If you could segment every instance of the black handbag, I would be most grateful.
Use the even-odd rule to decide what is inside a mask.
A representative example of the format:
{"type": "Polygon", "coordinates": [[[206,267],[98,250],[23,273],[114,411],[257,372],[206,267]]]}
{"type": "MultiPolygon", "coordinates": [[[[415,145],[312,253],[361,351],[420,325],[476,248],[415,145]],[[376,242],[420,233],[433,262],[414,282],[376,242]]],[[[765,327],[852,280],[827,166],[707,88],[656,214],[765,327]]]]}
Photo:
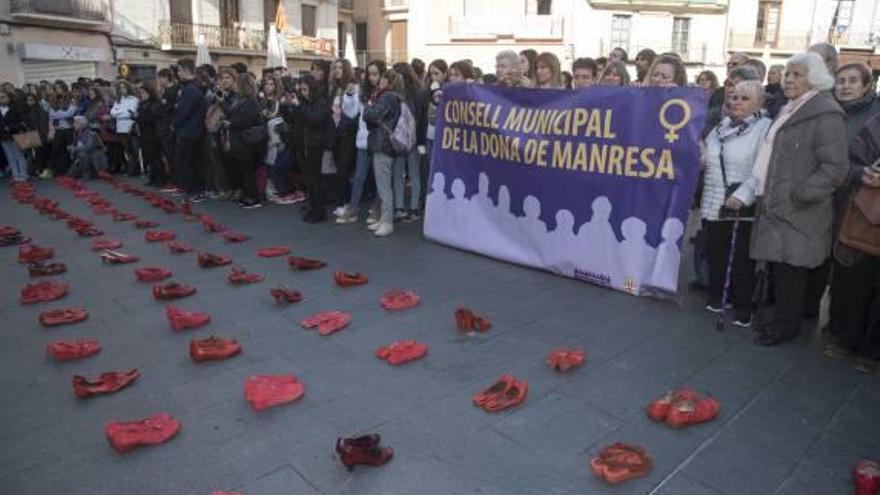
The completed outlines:
{"type": "MultiPolygon", "coordinates": [[[[754,205],[741,207],[737,210],[733,210],[726,207],[725,204],[722,204],[719,211],[719,219],[738,218],[754,218],[756,209],[754,205]]],[[[724,141],[721,139],[721,149],[719,155],[719,159],[723,183],[725,190],[725,202],[740,187],[741,183],[734,183],[728,184],[726,170],[724,163],[723,148],[724,141]]]]}

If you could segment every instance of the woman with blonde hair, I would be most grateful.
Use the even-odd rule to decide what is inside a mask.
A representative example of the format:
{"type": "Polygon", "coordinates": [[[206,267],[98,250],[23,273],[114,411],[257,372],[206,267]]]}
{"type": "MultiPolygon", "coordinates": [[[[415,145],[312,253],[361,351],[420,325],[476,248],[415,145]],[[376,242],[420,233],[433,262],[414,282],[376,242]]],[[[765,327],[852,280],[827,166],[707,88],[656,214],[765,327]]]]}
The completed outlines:
{"type": "Polygon", "coordinates": [[[612,62],[608,62],[602,71],[599,76],[599,85],[614,86],[626,86],[630,84],[630,77],[625,64],[619,61],[614,61],[612,62]]]}
{"type": "Polygon", "coordinates": [[[562,79],[560,64],[559,60],[553,53],[547,52],[543,52],[536,57],[535,68],[535,88],[563,88],[564,86],[562,79]]]}
{"type": "Polygon", "coordinates": [[[687,85],[687,77],[686,70],[679,57],[669,54],[664,54],[656,58],[648,72],[647,79],[647,86],[670,87],[676,86],[683,87],[687,85]]]}

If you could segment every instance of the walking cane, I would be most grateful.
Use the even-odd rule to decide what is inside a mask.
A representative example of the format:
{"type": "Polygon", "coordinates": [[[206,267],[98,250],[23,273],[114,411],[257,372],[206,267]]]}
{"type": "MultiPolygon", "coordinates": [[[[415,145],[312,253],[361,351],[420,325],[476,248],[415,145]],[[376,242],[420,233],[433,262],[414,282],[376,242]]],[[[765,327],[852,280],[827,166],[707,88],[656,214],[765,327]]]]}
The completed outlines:
{"type": "Polygon", "coordinates": [[[730,296],[730,290],[732,273],[739,220],[739,210],[736,210],[735,213],[727,262],[721,304],[721,311],[716,315],[715,328],[718,331],[723,331],[725,324],[725,316],[726,310],[730,296]]]}

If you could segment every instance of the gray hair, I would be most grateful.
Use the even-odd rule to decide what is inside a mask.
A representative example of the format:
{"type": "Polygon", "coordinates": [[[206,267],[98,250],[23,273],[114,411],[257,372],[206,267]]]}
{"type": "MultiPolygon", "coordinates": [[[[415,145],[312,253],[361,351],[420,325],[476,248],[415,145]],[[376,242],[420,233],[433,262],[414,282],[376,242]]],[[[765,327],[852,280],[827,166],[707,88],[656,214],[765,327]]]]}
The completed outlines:
{"type": "Polygon", "coordinates": [[[760,59],[756,59],[752,58],[745,62],[742,66],[750,67],[754,68],[757,73],[759,80],[763,81],[766,75],[767,70],[765,64],[760,59]]]}
{"type": "Polygon", "coordinates": [[[746,93],[753,97],[753,99],[756,103],[758,110],[762,107],[765,97],[764,89],[761,82],[757,80],[744,80],[736,84],[734,91],[746,93]]]}
{"type": "Polygon", "coordinates": [[[754,67],[742,65],[730,71],[728,75],[728,79],[738,79],[741,81],[745,81],[760,80],[759,75],[754,67]]]}
{"type": "Polygon", "coordinates": [[[812,52],[817,54],[822,58],[824,66],[825,64],[829,71],[836,71],[838,64],[838,51],[834,46],[826,42],[821,42],[812,45],[808,48],[808,52],[812,52]]]}
{"type": "Polygon", "coordinates": [[[503,50],[496,55],[496,63],[504,61],[512,66],[519,66],[520,60],[519,54],[512,50],[503,50]]]}
{"type": "Polygon", "coordinates": [[[823,60],[820,55],[814,52],[804,52],[793,56],[786,62],[786,67],[793,65],[800,65],[806,68],[807,74],[807,81],[811,88],[819,91],[828,90],[834,87],[834,79],[829,72],[823,60]]]}

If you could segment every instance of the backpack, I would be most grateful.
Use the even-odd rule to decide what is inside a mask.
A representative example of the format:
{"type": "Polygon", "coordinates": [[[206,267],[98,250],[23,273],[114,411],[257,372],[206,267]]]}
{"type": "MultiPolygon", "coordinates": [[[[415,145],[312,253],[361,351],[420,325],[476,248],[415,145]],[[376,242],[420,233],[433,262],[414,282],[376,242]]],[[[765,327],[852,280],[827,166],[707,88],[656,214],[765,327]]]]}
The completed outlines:
{"type": "Polygon", "coordinates": [[[396,125],[393,131],[390,131],[390,139],[392,147],[397,154],[406,155],[416,146],[416,125],[414,117],[406,103],[401,102],[401,111],[396,125]]]}

